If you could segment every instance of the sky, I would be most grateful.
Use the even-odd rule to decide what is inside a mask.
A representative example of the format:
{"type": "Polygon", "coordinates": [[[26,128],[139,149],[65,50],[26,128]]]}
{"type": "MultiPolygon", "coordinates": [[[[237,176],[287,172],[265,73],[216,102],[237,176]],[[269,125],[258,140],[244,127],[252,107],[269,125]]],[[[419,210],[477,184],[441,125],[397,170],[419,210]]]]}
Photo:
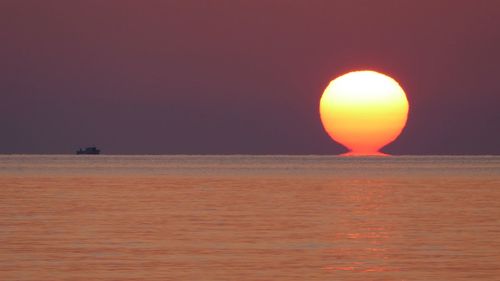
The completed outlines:
{"type": "Polygon", "coordinates": [[[408,123],[401,136],[383,151],[393,154],[500,154],[500,0],[405,1],[238,0],[102,1],[34,1],[2,0],[0,4],[0,153],[72,153],[80,147],[95,144],[107,154],[336,154],[345,152],[344,148],[331,140],[322,127],[319,115],[319,99],[331,79],[349,71],[367,69],[379,71],[396,79],[407,93],[410,109],[408,123]]]}

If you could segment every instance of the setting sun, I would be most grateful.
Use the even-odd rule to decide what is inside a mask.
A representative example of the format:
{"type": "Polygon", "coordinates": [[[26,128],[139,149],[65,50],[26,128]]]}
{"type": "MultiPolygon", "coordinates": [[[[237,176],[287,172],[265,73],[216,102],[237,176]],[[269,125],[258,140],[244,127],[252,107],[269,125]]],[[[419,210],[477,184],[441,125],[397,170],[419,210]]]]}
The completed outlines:
{"type": "Polygon", "coordinates": [[[332,139],[345,146],[350,152],[346,155],[384,155],[379,150],[396,139],[403,129],[406,123],[409,109],[409,105],[405,93],[399,84],[392,78],[383,74],[372,71],[354,71],[341,76],[331,81],[325,90],[320,101],[320,116],[325,129],[332,139]]]}

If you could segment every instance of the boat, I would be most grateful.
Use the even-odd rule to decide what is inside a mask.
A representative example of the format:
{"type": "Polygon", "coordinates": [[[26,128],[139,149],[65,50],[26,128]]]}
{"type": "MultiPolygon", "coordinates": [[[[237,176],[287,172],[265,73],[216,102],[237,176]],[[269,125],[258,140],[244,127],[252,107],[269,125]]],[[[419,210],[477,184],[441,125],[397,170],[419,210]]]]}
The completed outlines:
{"type": "Polygon", "coordinates": [[[77,155],[96,155],[100,154],[100,150],[96,147],[94,146],[90,146],[92,147],[87,147],[84,149],[81,148],[78,150],[76,152],[77,155]]]}

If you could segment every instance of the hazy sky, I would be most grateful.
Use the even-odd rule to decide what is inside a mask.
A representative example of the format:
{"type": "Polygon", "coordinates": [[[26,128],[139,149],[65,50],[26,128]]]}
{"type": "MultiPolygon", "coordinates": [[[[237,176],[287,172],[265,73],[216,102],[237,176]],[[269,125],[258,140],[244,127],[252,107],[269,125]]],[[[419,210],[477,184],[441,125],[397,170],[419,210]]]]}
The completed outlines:
{"type": "Polygon", "coordinates": [[[398,154],[500,154],[500,0],[405,1],[305,1],[236,0],[192,1],[53,1],[1,0],[0,8],[0,153],[72,153],[80,146],[96,144],[106,153],[201,154],[333,154],[345,152],[341,146],[333,142],[323,130],[318,113],[319,98],[331,79],[350,70],[371,69],[385,73],[398,80],[407,93],[410,104],[410,114],[407,126],[398,140],[386,148],[386,152],[398,154]]]}

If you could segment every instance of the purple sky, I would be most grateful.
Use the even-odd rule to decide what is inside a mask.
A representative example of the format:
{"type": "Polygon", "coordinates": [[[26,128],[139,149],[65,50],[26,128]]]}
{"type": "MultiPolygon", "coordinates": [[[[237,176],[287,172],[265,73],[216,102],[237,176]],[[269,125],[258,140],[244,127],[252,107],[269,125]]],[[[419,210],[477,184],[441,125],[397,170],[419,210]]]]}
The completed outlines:
{"type": "Polygon", "coordinates": [[[0,153],[72,153],[80,146],[96,144],[106,153],[129,154],[233,154],[333,154],[345,152],[341,146],[333,142],[323,130],[318,113],[319,98],[331,79],[350,70],[371,69],[385,73],[398,80],[407,93],[410,103],[410,114],[407,126],[399,139],[384,150],[396,154],[500,154],[500,0],[461,1],[318,1],[249,1],[238,0],[190,1],[34,1],[2,0],[0,6],[0,153]]]}

